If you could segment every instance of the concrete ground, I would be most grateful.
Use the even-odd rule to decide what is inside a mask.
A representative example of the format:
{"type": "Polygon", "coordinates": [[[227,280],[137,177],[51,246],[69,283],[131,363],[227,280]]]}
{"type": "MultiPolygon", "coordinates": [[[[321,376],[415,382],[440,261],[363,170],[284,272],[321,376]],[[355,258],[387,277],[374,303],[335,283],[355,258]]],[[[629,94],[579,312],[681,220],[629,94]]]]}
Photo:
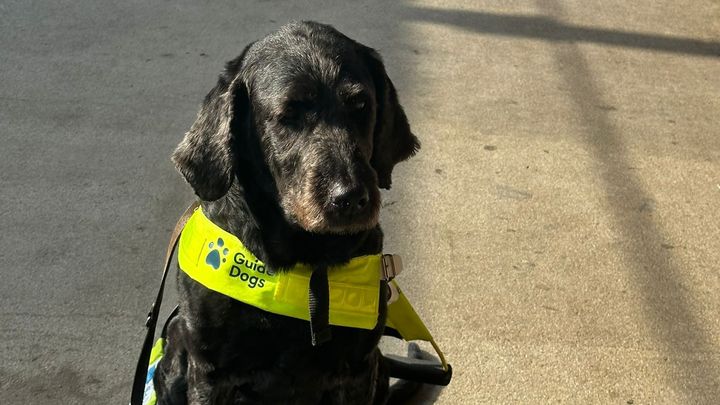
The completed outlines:
{"type": "Polygon", "coordinates": [[[318,2],[295,1],[221,2],[0,1],[0,266],[0,404],[127,403],[130,380],[142,338],[144,316],[155,290],[169,229],[193,195],[170,164],[169,154],[193,121],[197,108],[225,61],[235,57],[246,44],[294,18],[329,22],[350,36],[381,51],[423,148],[418,157],[398,167],[382,216],[389,251],[403,254],[407,269],[399,279],[455,367],[455,379],[446,390],[426,390],[416,403],[461,404],[504,403],[713,404],[720,398],[720,50],[720,3],[716,0],[566,1],[554,0],[518,1],[318,2]]]}

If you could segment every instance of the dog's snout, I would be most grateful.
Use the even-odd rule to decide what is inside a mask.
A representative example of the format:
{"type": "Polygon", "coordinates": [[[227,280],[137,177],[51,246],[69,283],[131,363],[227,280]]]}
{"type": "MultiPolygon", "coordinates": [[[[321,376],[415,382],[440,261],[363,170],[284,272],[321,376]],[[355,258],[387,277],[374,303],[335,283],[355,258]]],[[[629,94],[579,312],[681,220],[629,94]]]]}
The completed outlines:
{"type": "Polygon", "coordinates": [[[343,187],[345,186],[336,187],[331,197],[331,204],[334,210],[335,210],[342,215],[350,215],[361,212],[368,206],[369,200],[369,194],[367,188],[362,185],[358,184],[350,187],[343,187]]]}

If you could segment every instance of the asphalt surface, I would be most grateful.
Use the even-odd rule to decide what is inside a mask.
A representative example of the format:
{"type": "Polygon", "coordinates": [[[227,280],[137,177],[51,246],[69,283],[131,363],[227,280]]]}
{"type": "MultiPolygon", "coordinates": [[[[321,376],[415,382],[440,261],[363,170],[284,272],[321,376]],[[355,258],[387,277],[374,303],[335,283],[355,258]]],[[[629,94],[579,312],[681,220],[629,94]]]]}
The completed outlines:
{"type": "Polygon", "coordinates": [[[169,162],[170,153],[192,123],[198,107],[225,62],[238,54],[247,43],[294,19],[311,19],[333,24],[344,33],[380,51],[423,148],[417,157],[397,168],[393,190],[384,194],[383,220],[388,250],[402,254],[407,268],[400,281],[455,367],[455,379],[446,390],[426,390],[416,403],[473,404],[479,403],[713,404],[720,398],[720,101],[720,4],[716,1],[498,1],[350,2],[261,1],[257,2],[27,1],[0,1],[0,361],[0,404],[127,403],[131,376],[143,334],[143,319],[156,287],[168,232],[193,195],[169,162]]]}

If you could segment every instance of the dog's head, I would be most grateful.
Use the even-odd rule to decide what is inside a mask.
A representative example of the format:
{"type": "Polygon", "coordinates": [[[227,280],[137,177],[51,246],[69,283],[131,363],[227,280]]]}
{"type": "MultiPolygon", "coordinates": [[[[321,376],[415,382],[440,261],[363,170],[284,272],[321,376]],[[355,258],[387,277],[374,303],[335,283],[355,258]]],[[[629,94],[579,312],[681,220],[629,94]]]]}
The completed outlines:
{"type": "Polygon", "coordinates": [[[419,149],[419,142],[412,133],[391,81],[378,54],[373,50],[348,38],[329,26],[310,22],[288,24],[275,33],[247,47],[241,56],[228,63],[216,86],[207,96],[195,122],[172,156],[177,167],[201,199],[211,201],[224,196],[242,170],[251,170],[259,177],[268,177],[269,188],[287,220],[315,233],[353,233],[372,228],[377,224],[380,206],[379,188],[390,188],[392,171],[395,164],[412,156],[419,149]]]}

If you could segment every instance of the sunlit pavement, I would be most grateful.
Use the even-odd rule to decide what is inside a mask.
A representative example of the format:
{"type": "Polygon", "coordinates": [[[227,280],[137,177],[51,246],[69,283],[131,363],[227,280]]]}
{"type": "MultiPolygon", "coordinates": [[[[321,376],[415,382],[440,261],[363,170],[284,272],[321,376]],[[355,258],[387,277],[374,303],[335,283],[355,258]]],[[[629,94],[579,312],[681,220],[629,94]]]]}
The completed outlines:
{"type": "Polygon", "coordinates": [[[144,317],[156,287],[168,231],[193,194],[170,165],[169,154],[191,124],[198,107],[225,62],[240,53],[244,45],[292,19],[311,19],[333,24],[348,35],[381,51],[423,149],[419,155],[396,169],[393,189],[385,193],[382,220],[387,236],[387,250],[402,254],[407,269],[399,279],[455,368],[455,377],[448,389],[424,391],[417,403],[470,404],[482,403],[711,404],[720,397],[720,162],[720,4],[716,1],[541,1],[313,2],[178,2],[153,5],[142,2],[0,2],[0,230],[0,259],[4,279],[0,287],[0,404],[127,403],[131,376],[142,338],[144,317]]]}

